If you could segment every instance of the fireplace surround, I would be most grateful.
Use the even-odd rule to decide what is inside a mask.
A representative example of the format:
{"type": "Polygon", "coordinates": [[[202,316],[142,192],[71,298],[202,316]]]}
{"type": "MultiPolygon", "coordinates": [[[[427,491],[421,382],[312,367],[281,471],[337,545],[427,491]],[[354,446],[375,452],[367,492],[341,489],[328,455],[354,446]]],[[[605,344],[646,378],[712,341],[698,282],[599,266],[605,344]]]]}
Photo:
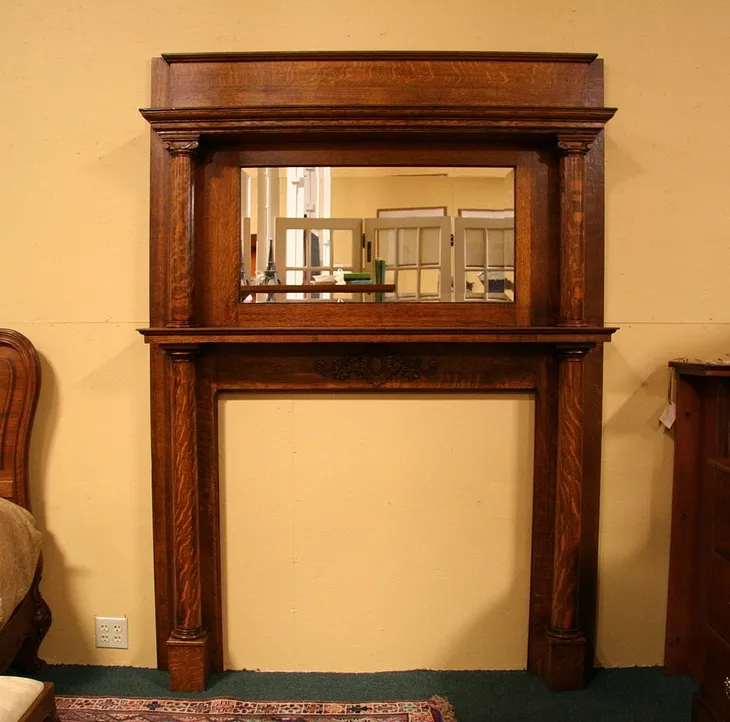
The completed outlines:
{"type": "Polygon", "coordinates": [[[171,690],[204,690],[210,672],[223,669],[217,410],[220,393],[243,391],[530,392],[535,398],[534,484],[527,668],[556,691],[582,688],[590,662],[595,629],[603,345],[616,330],[603,325],[603,127],[616,111],[603,107],[603,61],[590,54],[485,53],[361,53],[168,54],[152,62],[152,108],[141,111],[151,127],[150,327],[142,331],[151,353],[151,409],[155,590],[158,666],[169,670],[171,690]],[[515,171],[515,303],[243,303],[241,291],[241,167],[374,166],[512,167],[515,171]]]}

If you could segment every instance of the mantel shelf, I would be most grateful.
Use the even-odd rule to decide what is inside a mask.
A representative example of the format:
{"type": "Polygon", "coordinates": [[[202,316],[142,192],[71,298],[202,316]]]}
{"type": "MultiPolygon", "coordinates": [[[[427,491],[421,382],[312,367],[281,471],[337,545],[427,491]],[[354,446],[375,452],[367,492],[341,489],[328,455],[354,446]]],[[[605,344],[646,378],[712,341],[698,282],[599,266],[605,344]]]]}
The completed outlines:
{"type": "Polygon", "coordinates": [[[208,344],[279,343],[309,343],[313,342],[334,343],[476,343],[541,344],[589,346],[610,341],[612,334],[618,329],[610,327],[502,327],[480,328],[434,328],[424,329],[402,328],[288,328],[158,327],[139,330],[148,343],[171,346],[208,344]]]}

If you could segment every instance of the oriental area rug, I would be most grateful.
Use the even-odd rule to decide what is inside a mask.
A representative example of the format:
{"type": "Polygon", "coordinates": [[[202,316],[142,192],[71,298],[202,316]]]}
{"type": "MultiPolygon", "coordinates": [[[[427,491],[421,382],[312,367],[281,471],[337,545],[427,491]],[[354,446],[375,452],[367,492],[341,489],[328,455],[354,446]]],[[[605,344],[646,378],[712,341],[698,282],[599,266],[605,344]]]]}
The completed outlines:
{"type": "Polygon", "coordinates": [[[132,698],[105,696],[70,696],[58,695],[56,701],[60,722],[456,722],[453,709],[446,699],[436,696],[424,701],[361,702],[289,701],[248,701],[226,698],[201,700],[160,698],[132,698]]]}

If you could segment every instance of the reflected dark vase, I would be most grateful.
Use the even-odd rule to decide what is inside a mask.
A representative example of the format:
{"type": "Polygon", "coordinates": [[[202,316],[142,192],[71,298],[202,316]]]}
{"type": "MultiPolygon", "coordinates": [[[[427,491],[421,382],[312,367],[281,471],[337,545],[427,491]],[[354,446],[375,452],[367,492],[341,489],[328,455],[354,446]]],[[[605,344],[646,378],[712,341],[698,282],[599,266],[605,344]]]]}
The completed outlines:
{"type": "MultiPolygon", "coordinates": [[[[281,283],[274,259],[274,240],[270,238],[269,243],[267,265],[264,274],[264,279],[261,285],[280,285],[281,283]]],[[[276,302],[276,294],[272,293],[268,293],[266,301],[268,303],[276,302]]]]}

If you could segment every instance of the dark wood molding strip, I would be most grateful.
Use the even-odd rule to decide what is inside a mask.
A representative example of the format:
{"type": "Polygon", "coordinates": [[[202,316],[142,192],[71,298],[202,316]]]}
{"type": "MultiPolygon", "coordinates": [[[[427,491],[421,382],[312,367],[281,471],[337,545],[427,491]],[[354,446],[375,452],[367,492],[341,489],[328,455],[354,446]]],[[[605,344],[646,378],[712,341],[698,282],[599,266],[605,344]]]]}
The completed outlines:
{"type": "Polygon", "coordinates": [[[395,61],[399,62],[418,61],[476,62],[493,61],[522,62],[592,63],[599,56],[594,53],[505,52],[459,51],[324,51],[303,52],[295,52],[207,53],[180,53],[162,54],[162,58],[169,63],[267,62],[326,61],[395,61]]]}

